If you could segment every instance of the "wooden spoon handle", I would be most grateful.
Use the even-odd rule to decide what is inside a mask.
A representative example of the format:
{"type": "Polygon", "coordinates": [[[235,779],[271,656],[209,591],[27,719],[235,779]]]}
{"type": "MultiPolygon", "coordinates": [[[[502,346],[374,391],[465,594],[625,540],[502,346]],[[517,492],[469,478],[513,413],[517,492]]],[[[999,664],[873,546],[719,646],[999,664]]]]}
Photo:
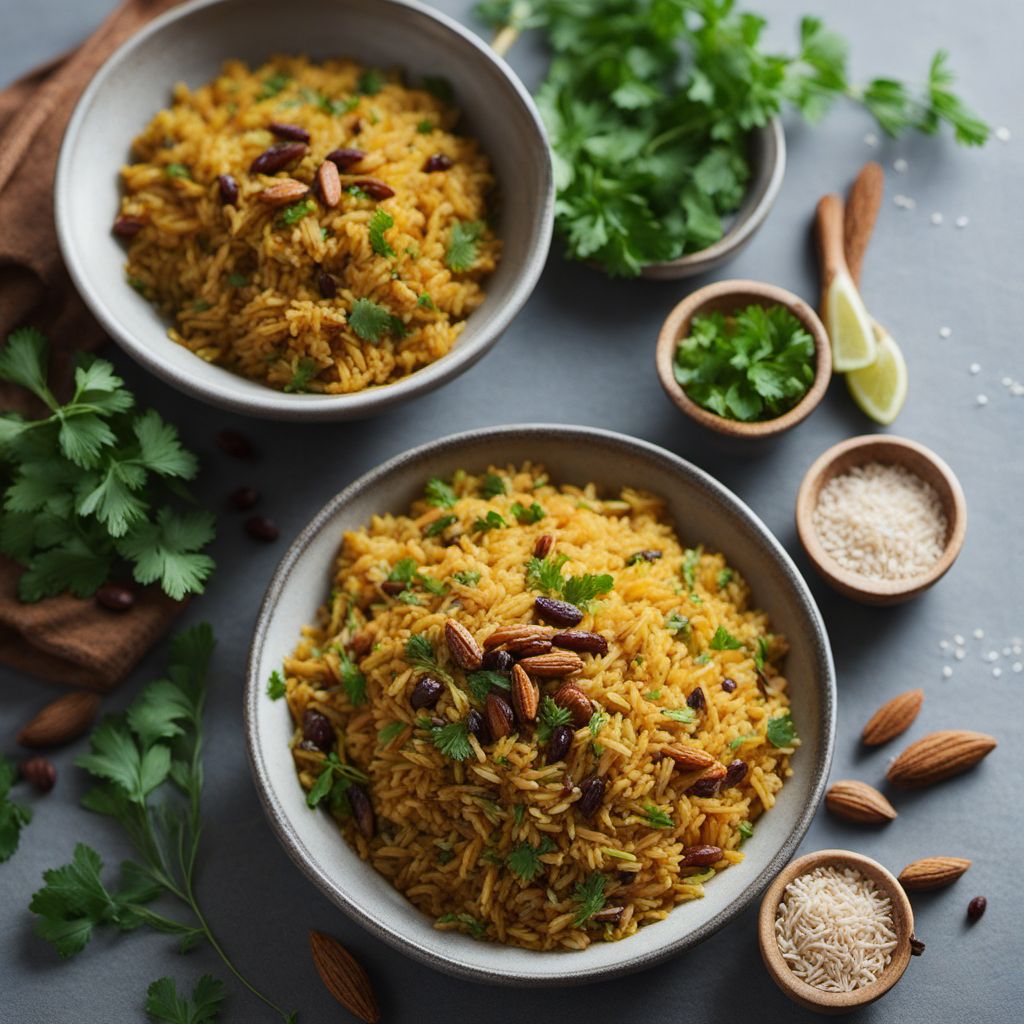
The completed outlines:
{"type": "Polygon", "coordinates": [[[873,161],[865,164],[854,181],[847,196],[844,218],[844,249],[846,262],[855,285],[859,287],[863,261],[882,202],[884,189],[884,174],[880,165],[873,161]]]}
{"type": "Polygon", "coordinates": [[[843,242],[844,230],[844,207],[842,199],[835,193],[826,194],[819,202],[816,211],[816,228],[821,274],[822,293],[821,310],[824,315],[829,287],[838,273],[849,273],[845,258],[843,242]]]}

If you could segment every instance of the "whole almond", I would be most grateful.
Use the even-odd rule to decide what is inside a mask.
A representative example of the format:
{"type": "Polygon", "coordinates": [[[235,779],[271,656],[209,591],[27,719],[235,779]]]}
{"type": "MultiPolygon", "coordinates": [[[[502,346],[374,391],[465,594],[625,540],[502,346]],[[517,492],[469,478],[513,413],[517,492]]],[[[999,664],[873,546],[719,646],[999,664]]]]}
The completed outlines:
{"type": "MultiPolygon", "coordinates": [[[[693,771],[710,769],[713,764],[717,763],[716,758],[708,752],[700,748],[686,746],[662,747],[662,754],[672,759],[676,765],[687,771],[693,771]]],[[[726,771],[723,766],[723,776],[726,771]]]]}
{"type": "Polygon", "coordinates": [[[508,735],[514,730],[515,718],[513,709],[507,701],[492,690],[487,696],[485,703],[485,716],[492,740],[498,740],[508,735]]]}
{"type": "Polygon", "coordinates": [[[333,997],[355,1016],[367,1024],[378,1024],[380,1017],[377,1001],[369,978],[364,968],[336,939],[319,932],[311,930],[308,934],[313,961],[326,987],[333,997]]]}
{"type": "Polygon", "coordinates": [[[44,707],[17,734],[17,743],[28,748],[45,748],[61,745],[79,737],[91,726],[100,708],[100,697],[93,692],[75,691],[62,696],[44,707]]]}
{"type": "Polygon", "coordinates": [[[549,639],[552,631],[547,627],[537,624],[513,624],[500,627],[492,632],[483,642],[484,649],[489,650],[499,646],[523,640],[536,639],[549,639]]]}
{"type": "Polygon", "coordinates": [[[513,707],[518,721],[522,724],[533,722],[537,716],[539,704],[539,689],[520,664],[513,665],[511,676],[511,691],[513,707]]]}
{"type": "MultiPolygon", "coordinates": [[[[576,728],[582,728],[588,724],[594,712],[591,702],[577,685],[571,682],[564,682],[553,695],[553,699],[556,704],[570,712],[573,724],[576,728]]],[[[521,662],[518,667],[524,667],[521,662]]]]}
{"type": "Polygon", "coordinates": [[[856,780],[839,780],[832,785],[826,794],[826,805],[831,812],[849,821],[870,824],[881,824],[895,819],[897,812],[883,795],[870,785],[856,780]]]}
{"type": "Polygon", "coordinates": [[[546,678],[556,678],[577,673],[582,669],[583,663],[579,656],[573,652],[567,651],[560,651],[523,658],[521,664],[530,673],[546,678]]]}
{"type": "Polygon", "coordinates": [[[932,784],[968,770],[981,760],[996,747],[997,741],[989,735],[967,730],[946,730],[932,733],[910,745],[892,762],[887,772],[887,779],[895,785],[907,787],[920,787],[932,784]]]}
{"type": "Polygon", "coordinates": [[[554,537],[549,534],[541,534],[536,541],[533,550],[533,556],[539,559],[545,559],[551,552],[554,545],[554,537]]]}
{"type": "Polygon", "coordinates": [[[971,865],[971,859],[941,856],[921,859],[910,863],[900,872],[898,879],[906,891],[925,891],[945,887],[957,880],[971,865]]]}
{"type": "Polygon", "coordinates": [[[321,197],[325,205],[331,208],[337,206],[341,198],[342,190],[338,167],[332,162],[326,159],[320,166],[317,172],[317,179],[321,197]]]}
{"type": "Polygon", "coordinates": [[[472,635],[467,628],[453,618],[448,618],[445,623],[444,632],[447,645],[454,661],[462,669],[472,671],[479,669],[482,663],[483,652],[472,635]]]}
{"type": "Polygon", "coordinates": [[[258,193],[256,197],[260,202],[274,207],[287,205],[309,194],[309,187],[303,183],[294,179],[283,179],[258,193]]]}
{"type": "Polygon", "coordinates": [[[918,715],[924,699],[924,690],[914,689],[900,694],[881,706],[868,721],[862,732],[862,742],[869,746],[876,746],[885,743],[904,732],[918,715]]]}

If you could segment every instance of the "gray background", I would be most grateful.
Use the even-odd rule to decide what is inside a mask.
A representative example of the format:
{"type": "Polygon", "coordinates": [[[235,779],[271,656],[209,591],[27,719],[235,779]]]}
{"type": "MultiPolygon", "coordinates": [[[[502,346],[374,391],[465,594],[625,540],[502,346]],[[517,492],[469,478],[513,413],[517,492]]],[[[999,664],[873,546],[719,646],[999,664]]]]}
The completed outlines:
{"type": "MultiPolygon", "coordinates": [[[[1024,813],[1018,793],[1024,678],[1002,657],[1000,679],[980,656],[1024,634],[1021,531],[1024,397],[1012,397],[1000,378],[1024,379],[1021,211],[1024,73],[1020,56],[1024,8],[1010,0],[869,0],[840,5],[818,0],[759,0],[775,43],[788,48],[800,13],[819,13],[851,40],[853,74],[922,75],[935,48],[950,47],[964,93],[995,125],[1007,125],[1014,137],[979,151],[958,150],[948,137],[865,144],[872,125],[860,111],[842,108],[815,129],[787,120],[790,161],[777,207],[753,243],[722,275],[769,280],[814,300],[818,284],[808,231],[814,204],[823,191],[844,189],[864,159],[879,158],[887,170],[887,197],[863,275],[867,303],[905,348],[911,395],[893,431],[930,445],[953,465],[967,494],[971,520],[962,557],[938,587],[907,607],[867,609],[836,596],[811,572],[794,537],[793,506],[801,476],[821,450],[844,437],[871,430],[838,380],[812,420],[752,456],[725,450],[673,409],[656,383],[652,362],[656,329],[673,304],[697,283],[613,282],[563,260],[557,242],[539,288],[497,348],[457,382],[371,421],[306,427],[248,421],[207,408],[148,378],[114,347],[107,351],[141,399],[181,426],[187,443],[204,458],[200,497],[216,508],[235,485],[252,484],[265,492],[261,511],[279,520],[283,538],[275,546],[257,546],[243,535],[239,516],[222,512],[214,554],[220,567],[205,597],[187,610],[186,621],[211,620],[219,637],[208,718],[205,854],[200,889],[209,917],[241,968],[284,1006],[300,1008],[305,1022],[348,1019],[320,986],[305,945],[310,926],[334,933],[359,955],[375,981],[385,1020],[428,1022],[580,1019],[630,1021],[811,1020],[778,992],[759,962],[753,907],[702,946],[645,973],[580,989],[499,991],[448,978],[410,961],[361,931],[321,897],[290,863],[265,822],[249,777],[241,729],[242,674],[258,600],[286,543],[328,498],[359,474],[405,448],[454,431],[487,424],[534,420],[600,425],[654,441],[708,469],[750,503],[806,570],[831,632],[839,674],[839,727],[833,776],[880,782],[892,750],[863,753],[856,740],[865,719],[885,698],[923,685],[928,696],[912,737],[937,728],[974,728],[994,733],[1001,745],[979,769],[940,788],[896,799],[900,817],[883,831],[852,827],[819,813],[802,850],[841,846],[871,854],[895,871],[921,855],[948,854],[974,858],[972,870],[950,890],[914,900],[918,933],[929,947],[891,994],[854,1020],[929,1022],[1019,1020],[1022,985],[1019,874],[1024,813]],[[261,449],[259,463],[232,462],[215,448],[212,437],[225,426],[245,431],[261,449]],[[988,915],[972,929],[964,921],[965,904],[978,892],[989,897],[988,915]],[[958,632],[968,640],[964,661],[944,660],[939,643],[958,632]],[[913,212],[892,204],[898,192],[917,200],[913,212]],[[904,175],[891,169],[899,156],[910,163],[904,175]],[[928,223],[933,210],[945,215],[941,227],[928,223]]],[[[78,839],[94,845],[112,866],[125,853],[108,824],[76,806],[84,782],[70,764],[81,743],[55,755],[62,779],[50,797],[30,798],[37,812],[14,859],[0,868],[0,1021],[93,1023],[140,1020],[147,983],[167,973],[190,985],[203,971],[228,976],[209,949],[179,957],[166,937],[151,933],[97,936],[82,955],[64,964],[33,933],[27,902],[44,868],[67,862],[78,839]]],[[[111,5],[110,0],[1,0],[0,80],[6,80],[84,37],[111,5]]],[[[6,670],[0,674],[1,744],[10,752],[19,723],[57,692],[6,670]]],[[[525,39],[510,58],[530,88],[537,85],[544,61],[537,39],[525,39]]],[[[274,1016],[231,983],[228,1020],[269,1022],[274,1016]]],[[[104,706],[117,709],[161,669],[162,646],[104,706]]],[[[446,0],[438,6],[470,23],[468,0],[446,0]]]]}

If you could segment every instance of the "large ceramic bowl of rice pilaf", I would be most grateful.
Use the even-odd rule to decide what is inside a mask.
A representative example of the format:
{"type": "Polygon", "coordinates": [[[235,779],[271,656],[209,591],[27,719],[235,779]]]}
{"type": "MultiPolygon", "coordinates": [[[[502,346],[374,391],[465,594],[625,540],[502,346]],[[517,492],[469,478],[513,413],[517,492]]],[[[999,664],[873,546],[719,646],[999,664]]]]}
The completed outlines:
{"type": "Polygon", "coordinates": [[[805,585],[779,545],[745,506],[699,470],[654,446],[597,430],[511,427],[456,436],[399,457],[351,486],[322,511],[287,554],[264,601],[253,648],[246,699],[250,754],[267,812],[290,853],[332,899],[391,942],[443,969],[480,979],[556,983],[634,970],[705,938],[758,894],[795,849],[820,798],[831,753],[835,682],[824,628],[805,585]]]}
{"type": "Polygon", "coordinates": [[[298,0],[286,6],[263,0],[197,0],[160,17],[113,55],[90,84],[71,119],[60,156],[55,193],[58,233],[69,270],[88,305],[114,338],[143,364],[178,387],[216,404],[272,418],[337,419],[366,415],[435,386],[470,366],[495,342],[535,285],[549,246],[553,202],[549,152],[532,102],[514,75],[475,37],[449,19],[410,0],[298,0]]]}

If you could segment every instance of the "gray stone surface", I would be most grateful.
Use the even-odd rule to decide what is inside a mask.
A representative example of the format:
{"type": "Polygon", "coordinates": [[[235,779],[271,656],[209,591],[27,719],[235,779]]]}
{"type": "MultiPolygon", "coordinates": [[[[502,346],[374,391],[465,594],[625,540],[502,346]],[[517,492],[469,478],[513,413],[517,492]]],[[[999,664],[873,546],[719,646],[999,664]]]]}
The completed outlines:
{"type": "MultiPolygon", "coordinates": [[[[952,854],[974,858],[974,867],[953,889],[914,901],[919,933],[929,947],[889,997],[851,1019],[876,1022],[974,1022],[1019,1019],[1022,984],[1018,869],[1024,818],[1011,781],[1020,778],[1023,679],[1002,656],[1000,679],[980,657],[1024,634],[1021,517],[1024,494],[1024,398],[1011,397],[1000,378],[1024,378],[1021,212],[1024,74],[1019,56],[1024,8],[1007,0],[828,3],[823,0],[761,0],[779,45],[787,45],[801,12],[818,11],[851,39],[856,74],[923,72],[935,47],[949,46],[967,97],[1014,137],[977,152],[959,151],[948,138],[865,144],[871,125],[857,110],[838,111],[816,130],[788,122],[790,164],[778,205],[754,243],[726,273],[776,282],[813,299],[818,285],[808,233],[813,204],[824,191],[845,187],[863,160],[876,156],[887,168],[887,198],[865,269],[864,294],[907,352],[912,390],[894,431],[930,445],[952,463],[966,490],[971,521],[962,557],[939,587],[909,606],[881,611],[850,604],[810,577],[832,634],[839,674],[840,710],[834,776],[879,781],[891,752],[862,753],[856,740],[864,720],[884,698],[923,685],[928,697],[913,735],[958,725],[992,732],[1001,745],[980,769],[937,790],[898,798],[899,819],[882,832],[847,827],[820,813],[802,848],[848,847],[873,855],[895,871],[919,855],[952,854]],[[978,892],[990,899],[987,916],[972,929],[965,922],[966,903],[978,892]],[[945,661],[938,644],[958,632],[967,640],[964,661],[945,661]],[[899,192],[916,199],[915,211],[900,210],[891,200],[899,192]],[[910,163],[903,175],[891,170],[898,156],[910,163]],[[941,227],[928,223],[933,210],[945,215],[941,227]]],[[[690,285],[613,282],[564,261],[556,244],[541,286],[498,348],[456,383],[374,421],[306,428],[238,420],[193,402],[145,376],[114,348],[109,353],[141,398],[178,423],[207,468],[198,491],[213,506],[234,486],[253,483],[267,495],[262,509],[281,523],[284,540],[272,547],[253,547],[233,514],[223,513],[214,553],[221,567],[206,596],[187,611],[186,621],[211,620],[219,637],[208,721],[205,857],[200,888],[211,919],[243,971],[308,1022],[346,1019],[322,988],[305,949],[307,927],[331,931],[357,951],[376,982],[387,1021],[551,1021],[810,1020],[776,990],[759,962],[753,908],[700,948],[643,974],[580,990],[492,991],[431,972],[372,939],[321,898],[291,865],[264,820],[249,778],[240,724],[243,665],[258,600],[285,543],[331,495],[358,474],[417,442],[485,423],[550,420],[599,425],[651,439],[709,469],[750,503],[809,572],[793,530],[793,501],[804,470],[828,444],[870,429],[837,382],[812,420],[754,456],[731,453],[679,416],[659,390],[651,361],[660,320],[690,285]],[[223,426],[246,431],[264,455],[255,465],[228,462],[211,444],[223,426]]],[[[55,793],[34,801],[36,816],[15,858],[0,868],[0,1020],[39,1023],[138,1021],[147,983],[167,973],[190,983],[205,970],[228,977],[214,954],[202,949],[181,959],[165,937],[149,933],[99,936],[82,955],[63,965],[33,933],[26,904],[44,868],[67,862],[77,839],[92,843],[112,865],[125,853],[105,822],[76,807],[83,781],[71,766],[74,747],[56,756],[62,777],[55,793]]],[[[5,80],[73,43],[103,16],[111,0],[1,0],[0,79],[5,80]]],[[[5,749],[19,723],[54,691],[4,670],[0,687],[5,749]]],[[[543,66],[541,49],[526,39],[513,50],[512,63],[533,86],[543,66]]],[[[229,1020],[257,1022],[275,1018],[232,984],[229,1020]]],[[[159,648],[106,706],[122,706],[163,663],[159,648]]],[[[445,0],[440,6],[468,21],[468,0],[445,0]]]]}

